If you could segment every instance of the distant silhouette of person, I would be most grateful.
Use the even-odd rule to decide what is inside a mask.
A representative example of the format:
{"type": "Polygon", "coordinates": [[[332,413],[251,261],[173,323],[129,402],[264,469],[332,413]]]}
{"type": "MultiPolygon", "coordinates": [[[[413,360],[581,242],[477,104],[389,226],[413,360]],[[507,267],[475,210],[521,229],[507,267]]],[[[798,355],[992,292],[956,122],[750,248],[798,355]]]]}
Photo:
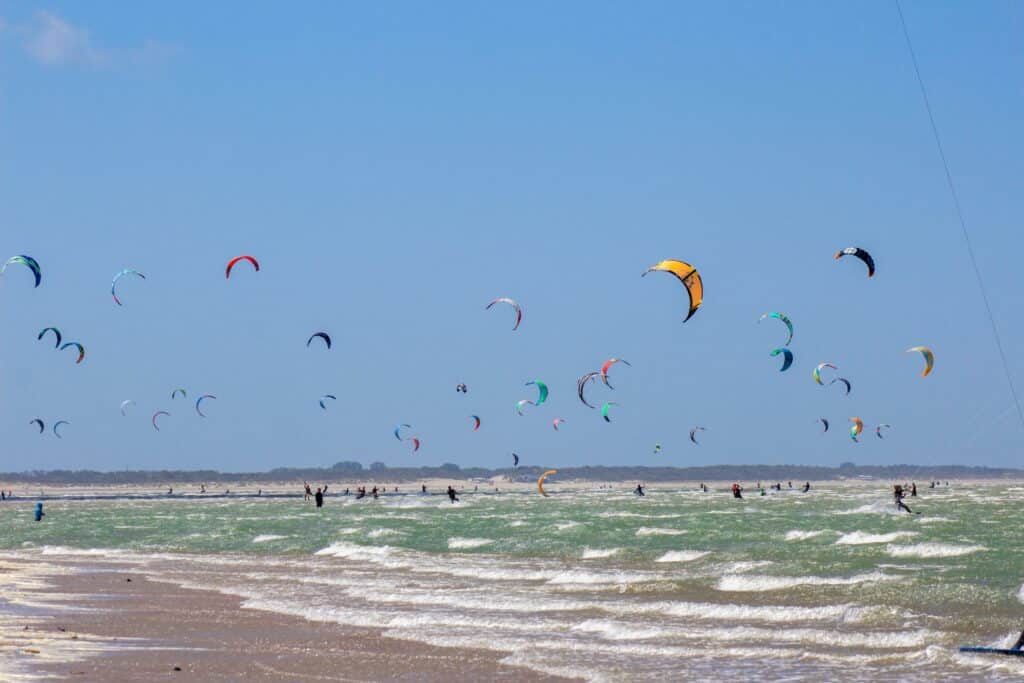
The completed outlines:
{"type": "Polygon", "coordinates": [[[447,494],[450,498],[450,502],[454,504],[454,503],[460,501],[456,494],[456,490],[451,486],[449,485],[447,489],[447,494]]]}
{"type": "Polygon", "coordinates": [[[315,494],[315,502],[317,508],[322,508],[324,498],[323,493],[319,487],[318,487],[315,494]]]}

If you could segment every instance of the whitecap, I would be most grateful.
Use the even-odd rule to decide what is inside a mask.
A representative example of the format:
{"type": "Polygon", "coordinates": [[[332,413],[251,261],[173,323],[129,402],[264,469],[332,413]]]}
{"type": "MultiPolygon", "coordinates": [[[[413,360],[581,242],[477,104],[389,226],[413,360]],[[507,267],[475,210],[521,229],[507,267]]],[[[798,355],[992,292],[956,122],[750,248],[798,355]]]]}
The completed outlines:
{"type": "Polygon", "coordinates": [[[660,563],[681,562],[688,562],[697,560],[710,554],[708,551],[681,550],[679,551],[669,551],[654,561],[660,563]]]}
{"type": "Polygon", "coordinates": [[[683,535],[689,532],[686,530],[672,529],[668,528],[646,527],[640,527],[635,533],[636,536],[648,536],[663,535],[670,536],[683,535]]]}
{"type": "Polygon", "coordinates": [[[958,557],[986,550],[985,546],[975,545],[957,545],[934,543],[923,543],[907,546],[887,546],[886,551],[890,556],[905,558],[911,557],[922,558],[939,558],[958,557]]]}
{"type": "Polygon", "coordinates": [[[843,535],[834,543],[837,545],[858,545],[888,543],[899,539],[918,535],[917,532],[900,531],[881,534],[873,534],[857,530],[843,535]]]}
{"type": "Polygon", "coordinates": [[[598,549],[584,548],[582,554],[582,559],[600,559],[610,557],[616,554],[620,551],[620,548],[602,549],[598,549]]]}
{"type": "Polygon", "coordinates": [[[478,538],[467,538],[453,537],[448,539],[448,545],[449,549],[470,549],[480,547],[494,543],[494,539],[478,538]]]}
{"type": "Polygon", "coordinates": [[[263,534],[257,536],[253,538],[252,543],[257,544],[277,540],[285,539],[287,536],[272,534],[263,534]]]}

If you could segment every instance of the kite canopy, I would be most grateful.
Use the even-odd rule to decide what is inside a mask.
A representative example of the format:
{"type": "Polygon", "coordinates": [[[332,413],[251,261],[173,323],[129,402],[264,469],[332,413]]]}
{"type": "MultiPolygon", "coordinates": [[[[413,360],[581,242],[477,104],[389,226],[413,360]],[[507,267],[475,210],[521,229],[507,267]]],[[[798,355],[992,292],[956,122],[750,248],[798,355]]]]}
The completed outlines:
{"type": "Polygon", "coordinates": [[[587,373],[578,379],[578,397],[583,404],[595,410],[596,406],[589,403],[584,396],[584,390],[587,383],[592,380],[600,374],[600,372],[595,371],[587,373]]]}
{"type": "Polygon", "coordinates": [[[29,424],[38,424],[39,428],[39,433],[41,434],[44,432],[45,428],[44,422],[41,419],[37,418],[30,421],[29,424]]]}
{"type": "Polygon", "coordinates": [[[771,318],[776,319],[785,324],[788,330],[788,337],[784,345],[787,346],[791,343],[793,336],[794,330],[792,322],[785,314],[778,312],[770,312],[764,314],[760,317],[758,322],[767,318],[771,318]]]}
{"type": "Polygon", "coordinates": [[[169,412],[160,410],[162,411],[156,411],[153,415],[151,419],[151,423],[155,430],[160,431],[157,422],[157,418],[160,416],[169,416],[170,414],[169,412]]]}
{"type": "Polygon", "coordinates": [[[496,304],[501,303],[512,306],[516,314],[516,320],[512,329],[515,331],[520,325],[522,318],[522,307],[513,299],[505,297],[500,297],[493,300],[487,305],[485,310],[488,310],[496,304]]]}
{"type": "Polygon", "coordinates": [[[829,421],[825,418],[819,418],[818,421],[821,422],[824,428],[822,433],[826,433],[829,429],[829,421]]]}
{"type": "Polygon", "coordinates": [[[547,470],[539,477],[538,482],[538,490],[544,497],[548,497],[548,495],[544,489],[543,485],[546,479],[549,475],[556,474],[558,470],[550,469],[552,470],[547,470]]]}
{"type": "Polygon", "coordinates": [[[875,273],[875,264],[871,255],[865,250],[858,247],[848,247],[835,254],[835,261],[845,256],[854,256],[860,259],[866,266],[868,270],[868,278],[872,277],[875,273]]]}
{"type": "Polygon", "coordinates": [[[920,377],[925,377],[929,375],[934,366],[934,354],[928,347],[920,346],[916,346],[907,350],[908,353],[913,352],[920,352],[923,356],[925,360],[925,367],[920,377]]]}
{"type": "Polygon", "coordinates": [[[839,368],[831,363],[826,362],[820,364],[816,366],[812,373],[815,381],[817,384],[824,386],[824,384],[821,378],[821,372],[826,366],[835,370],[839,368]]]}
{"type": "Polygon", "coordinates": [[[412,437],[414,438],[407,439],[413,443],[414,447],[412,452],[414,453],[418,451],[420,447],[420,441],[418,438],[412,437]]]}
{"type": "Polygon", "coordinates": [[[782,347],[773,350],[770,354],[773,357],[783,354],[784,358],[780,371],[783,372],[790,368],[794,357],[792,352],[788,348],[782,347]]]}
{"type": "Polygon", "coordinates": [[[178,388],[174,390],[173,389],[171,397],[173,401],[179,393],[180,393],[183,398],[187,398],[187,393],[185,389],[181,388],[178,388]]]}
{"type": "Polygon", "coordinates": [[[134,400],[129,399],[122,402],[120,406],[120,411],[122,416],[126,416],[126,411],[128,406],[136,404],[134,400]]]}
{"type": "Polygon", "coordinates": [[[685,262],[677,260],[664,260],[650,267],[642,276],[654,271],[667,272],[675,276],[684,286],[687,290],[690,298],[690,305],[688,313],[683,322],[688,321],[702,304],[703,296],[703,289],[702,280],[697,270],[691,265],[685,262]]]}
{"type": "Polygon", "coordinates": [[[513,461],[513,466],[517,468],[519,461],[519,457],[516,453],[512,453],[513,461]]]}
{"type": "Polygon", "coordinates": [[[64,420],[60,420],[55,423],[52,429],[54,434],[58,438],[62,438],[60,432],[59,434],[58,428],[62,425],[70,424],[70,422],[64,420]]]}
{"type": "Polygon", "coordinates": [[[830,382],[829,386],[838,382],[839,382],[845,385],[846,389],[845,395],[849,395],[851,390],[851,383],[846,379],[841,377],[837,377],[830,382]]]}
{"type": "Polygon", "coordinates": [[[329,399],[336,400],[336,396],[328,394],[323,395],[319,401],[319,404],[322,409],[326,410],[325,400],[329,399]]]}
{"type": "Polygon", "coordinates": [[[881,439],[883,438],[881,429],[886,428],[891,428],[891,425],[883,423],[884,424],[880,424],[875,428],[876,436],[881,439]]]}
{"type": "Polygon", "coordinates": [[[535,405],[533,402],[527,399],[524,399],[517,402],[515,409],[518,415],[523,416],[523,411],[524,406],[529,404],[531,405],[535,405]]]}
{"type": "Polygon", "coordinates": [[[205,418],[206,416],[200,409],[201,404],[204,399],[216,399],[216,396],[207,394],[199,397],[196,402],[195,407],[196,411],[200,416],[205,418]]]}
{"type": "Polygon", "coordinates": [[[602,366],[600,372],[602,380],[609,388],[614,389],[610,384],[608,378],[608,372],[612,365],[618,362],[631,367],[631,364],[623,358],[614,357],[606,361],[602,366]]]}
{"type": "Polygon", "coordinates": [[[603,419],[607,422],[611,422],[609,415],[609,411],[611,406],[620,404],[614,402],[607,402],[601,407],[601,412],[603,419]]]}
{"type": "Polygon", "coordinates": [[[9,258],[0,268],[0,275],[4,274],[8,265],[15,264],[26,265],[32,272],[35,279],[35,287],[39,286],[41,282],[41,269],[37,261],[31,257],[26,255],[20,255],[9,258]]]}
{"type": "Polygon", "coordinates": [[[58,328],[52,327],[48,327],[40,331],[37,337],[37,340],[42,340],[45,335],[48,331],[53,331],[55,338],[55,348],[59,348],[62,340],[62,335],[58,328]]]}
{"type": "Polygon", "coordinates": [[[121,301],[117,295],[116,288],[119,279],[127,275],[134,275],[146,280],[145,275],[135,269],[129,268],[121,271],[114,276],[111,287],[111,293],[114,300],[119,306],[122,305],[121,301]]]}
{"type": "Polygon", "coordinates": [[[80,364],[84,360],[86,353],[84,347],[80,343],[76,342],[68,342],[60,346],[60,351],[73,346],[77,348],[79,353],[78,358],[76,361],[76,364],[80,364]]]}
{"type": "Polygon", "coordinates": [[[707,431],[703,426],[697,426],[690,430],[689,435],[690,440],[695,444],[699,444],[695,437],[697,431],[707,431]]]}
{"type": "Polygon", "coordinates": [[[474,426],[473,431],[477,431],[480,427],[481,423],[481,418],[480,420],[479,416],[473,415],[468,416],[473,420],[474,420],[474,426]]]}
{"type": "Polygon", "coordinates": [[[239,262],[245,260],[252,264],[256,272],[260,271],[260,266],[256,259],[249,255],[242,255],[232,258],[227,264],[225,274],[225,278],[229,278],[234,267],[239,262]]]}
{"type": "Polygon", "coordinates": [[[331,348],[332,344],[331,337],[325,332],[321,331],[315,333],[311,335],[307,341],[307,347],[309,347],[312,342],[314,338],[321,338],[326,345],[327,349],[331,348]]]}
{"type": "Polygon", "coordinates": [[[856,417],[852,417],[848,419],[854,423],[850,430],[850,435],[852,440],[857,441],[857,436],[859,436],[863,429],[863,422],[860,418],[856,417]]]}
{"type": "Polygon", "coordinates": [[[396,439],[400,441],[404,440],[399,431],[403,428],[411,428],[411,425],[403,423],[397,426],[394,430],[394,434],[396,439]]]}
{"type": "Polygon", "coordinates": [[[546,383],[539,380],[533,380],[525,384],[525,386],[536,385],[539,392],[538,400],[533,404],[538,406],[542,404],[547,400],[549,391],[546,383]]]}
{"type": "Polygon", "coordinates": [[[565,422],[566,421],[562,418],[555,418],[552,422],[553,428],[557,431],[560,424],[565,422]]]}

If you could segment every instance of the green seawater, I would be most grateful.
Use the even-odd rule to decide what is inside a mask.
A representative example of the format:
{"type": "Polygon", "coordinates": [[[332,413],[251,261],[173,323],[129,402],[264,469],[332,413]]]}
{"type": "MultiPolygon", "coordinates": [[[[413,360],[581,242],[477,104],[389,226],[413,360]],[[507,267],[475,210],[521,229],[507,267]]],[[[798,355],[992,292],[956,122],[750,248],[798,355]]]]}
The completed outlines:
{"type": "Polygon", "coordinates": [[[628,487],[570,492],[551,482],[549,499],[534,493],[463,493],[455,506],[445,496],[389,495],[376,500],[330,495],[321,511],[299,499],[246,498],[46,501],[44,522],[32,521],[32,500],[0,503],[0,547],[18,557],[129,565],[165,579],[241,595],[250,607],[385,629],[388,635],[442,645],[488,647],[516,664],[591,679],[714,680],[725,672],[784,680],[1010,680],[1024,675],[1023,663],[958,654],[959,644],[1008,645],[1024,625],[1024,550],[1017,541],[1024,518],[1024,485],[971,484],[920,490],[908,503],[918,514],[897,513],[887,485],[819,485],[806,494],[787,489],[764,496],[749,488],[741,501],[726,492],[649,488],[647,497],[633,496],[628,487]]]}

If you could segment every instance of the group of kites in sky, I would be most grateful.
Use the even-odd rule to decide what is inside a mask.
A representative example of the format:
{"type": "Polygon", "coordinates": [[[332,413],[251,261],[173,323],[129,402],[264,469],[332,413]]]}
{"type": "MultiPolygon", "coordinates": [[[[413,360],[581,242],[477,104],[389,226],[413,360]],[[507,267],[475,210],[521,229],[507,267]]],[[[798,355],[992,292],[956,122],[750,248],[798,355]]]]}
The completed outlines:
{"type": "MultiPolygon", "coordinates": [[[[690,320],[703,303],[703,281],[697,269],[688,263],[678,260],[663,260],[647,269],[642,276],[655,272],[665,272],[675,277],[684,287],[689,297],[689,308],[683,322],[690,320]]],[[[631,366],[625,358],[613,357],[604,362],[599,370],[587,372],[577,381],[577,394],[580,401],[589,408],[597,410],[598,406],[588,401],[585,391],[589,383],[599,378],[608,389],[614,389],[609,380],[609,371],[616,363],[631,366]]],[[[759,320],[774,319],[784,324],[788,332],[786,343],[770,352],[771,357],[783,356],[780,372],[789,371],[795,357],[790,347],[794,333],[793,323],[786,314],[774,311],[763,314],[759,320]]],[[[0,276],[4,275],[9,265],[23,265],[33,273],[36,288],[42,283],[42,273],[39,263],[29,255],[18,255],[10,258],[0,266],[0,276]]],[[[47,327],[38,333],[37,339],[42,340],[49,332],[54,336],[56,349],[61,350],[73,347],[78,350],[77,365],[87,357],[84,346],[76,341],[63,342],[63,335],[57,327],[47,327]]],[[[547,401],[549,393],[547,383],[532,379],[525,386],[535,386],[538,392],[536,399],[520,399],[515,406],[516,413],[522,417],[526,406],[540,406],[547,401]]],[[[860,247],[849,247],[835,253],[835,260],[851,255],[864,263],[869,278],[875,275],[875,262],[870,253],[860,247]]],[[[118,283],[123,277],[132,276],[145,280],[145,275],[134,268],[126,268],[115,274],[111,284],[111,295],[118,306],[123,305],[118,295],[118,283]]],[[[515,299],[500,296],[486,305],[487,311],[499,303],[510,306],[515,313],[514,332],[523,321],[523,309],[515,299]]],[[[906,351],[922,354],[925,364],[921,377],[929,376],[934,366],[934,354],[927,346],[914,346],[906,351]]],[[[234,266],[243,261],[248,262],[257,273],[260,269],[259,262],[251,255],[241,255],[228,260],[225,271],[225,279],[230,279],[234,266]]],[[[403,436],[402,429],[412,429],[409,424],[402,423],[395,428],[394,435],[398,440],[412,442],[414,454],[421,448],[419,437],[403,436]]],[[[817,364],[812,372],[814,382],[825,387],[821,372],[827,367],[837,372],[838,367],[829,361],[817,364]]],[[[308,338],[305,346],[310,347],[316,339],[321,341],[329,351],[333,342],[327,332],[317,331],[308,338]]],[[[863,421],[855,416],[848,419],[854,424],[850,430],[850,438],[856,442],[864,427],[863,421]]],[[[600,413],[605,422],[611,422],[609,411],[618,402],[606,400],[600,408],[600,413]]],[[[195,410],[200,417],[206,417],[201,408],[203,400],[216,399],[213,394],[203,394],[195,401],[195,410]]],[[[158,418],[171,415],[167,410],[157,410],[151,418],[152,427],[159,432],[158,418]]],[[[847,378],[836,376],[828,384],[842,383],[848,396],[853,386],[847,378]]],[[[319,401],[320,408],[327,410],[327,400],[337,400],[333,394],[323,394],[319,401]]],[[[187,398],[187,392],[180,388],[171,392],[171,399],[187,398]]],[[[695,444],[697,431],[706,431],[702,425],[690,429],[689,439],[695,444]]],[[[129,399],[121,402],[121,414],[126,417],[127,409],[136,402],[129,399]]],[[[60,439],[59,427],[70,423],[64,419],[53,424],[53,433],[60,439]]],[[[45,430],[45,423],[40,417],[29,422],[37,426],[41,435],[45,430]]],[[[477,415],[470,415],[474,431],[480,430],[481,418],[477,415]]],[[[566,419],[557,417],[551,421],[556,432],[566,419]]],[[[891,426],[883,423],[876,426],[875,434],[882,439],[882,430],[891,426]]],[[[456,386],[457,393],[468,394],[468,388],[463,382],[456,386]]],[[[829,431],[829,420],[819,417],[824,432],[829,431]]],[[[543,478],[555,471],[549,471],[542,476],[538,486],[543,494],[543,478]]],[[[518,465],[519,455],[513,454],[514,467],[518,465]]],[[[660,453],[661,445],[656,443],[654,453],[660,453]]]]}

